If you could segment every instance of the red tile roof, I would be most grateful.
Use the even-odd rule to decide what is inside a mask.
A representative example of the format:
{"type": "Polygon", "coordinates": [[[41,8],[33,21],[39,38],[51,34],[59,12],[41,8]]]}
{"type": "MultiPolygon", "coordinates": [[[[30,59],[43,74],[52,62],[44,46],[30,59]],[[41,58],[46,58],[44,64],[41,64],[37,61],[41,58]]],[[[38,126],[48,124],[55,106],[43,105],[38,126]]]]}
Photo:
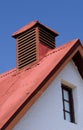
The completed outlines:
{"type": "Polygon", "coordinates": [[[76,40],[74,40],[57,48],[56,48],[53,50],[49,51],[45,57],[37,64],[33,66],[32,67],[27,69],[28,68],[18,71],[15,69],[12,70],[6,73],[0,75],[0,127],[1,129],[4,125],[23,103],[26,99],[30,97],[30,96],[37,88],[41,83],[49,74],[60,62],[68,53],[68,52],[72,50],[73,47],[77,46],[77,45],[82,47],[82,46],[77,38],[76,40]]]}
{"type": "Polygon", "coordinates": [[[45,28],[46,28],[52,32],[53,32],[55,36],[58,36],[58,33],[51,29],[47,27],[40,23],[38,23],[40,22],[36,20],[36,21],[31,22],[28,24],[24,26],[20,29],[12,34],[12,37],[16,37],[23,32],[30,29],[31,28],[38,24],[39,25],[45,28]]]}

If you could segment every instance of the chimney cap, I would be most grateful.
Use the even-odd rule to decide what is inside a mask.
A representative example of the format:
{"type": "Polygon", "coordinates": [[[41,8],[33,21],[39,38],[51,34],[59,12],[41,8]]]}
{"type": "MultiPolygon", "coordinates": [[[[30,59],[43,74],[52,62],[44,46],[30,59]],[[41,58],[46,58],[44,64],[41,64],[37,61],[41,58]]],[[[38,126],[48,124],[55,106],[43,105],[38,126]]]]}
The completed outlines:
{"type": "Polygon", "coordinates": [[[33,21],[23,27],[12,34],[12,37],[17,38],[18,36],[19,35],[27,30],[28,30],[33,27],[38,25],[48,30],[52,33],[55,35],[53,36],[58,36],[59,34],[53,30],[47,27],[42,24],[37,20],[33,21]]]}

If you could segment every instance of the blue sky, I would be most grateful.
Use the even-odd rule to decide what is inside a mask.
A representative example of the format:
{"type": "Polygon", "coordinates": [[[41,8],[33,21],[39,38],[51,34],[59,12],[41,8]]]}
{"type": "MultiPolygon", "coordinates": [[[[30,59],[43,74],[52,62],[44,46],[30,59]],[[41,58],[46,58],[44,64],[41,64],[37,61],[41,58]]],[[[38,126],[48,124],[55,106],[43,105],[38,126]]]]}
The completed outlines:
{"type": "Polygon", "coordinates": [[[0,73],[2,73],[16,67],[16,49],[15,38],[14,40],[11,36],[13,32],[30,22],[34,20],[38,20],[43,24],[55,30],[59,33],[59,35],[56,40],[56,42],[57,46],[61,45],[67,42],[76,38],[80,38],[80,39],[83,44],[83,0],[40,0],[12,0],[1,0],[0,3],[0,73]]]}

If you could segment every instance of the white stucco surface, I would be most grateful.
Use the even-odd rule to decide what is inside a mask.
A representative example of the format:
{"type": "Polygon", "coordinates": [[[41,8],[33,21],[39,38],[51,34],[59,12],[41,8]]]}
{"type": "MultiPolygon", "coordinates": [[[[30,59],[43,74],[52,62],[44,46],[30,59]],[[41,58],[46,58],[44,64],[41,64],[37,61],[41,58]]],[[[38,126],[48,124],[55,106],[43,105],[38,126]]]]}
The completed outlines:
{"type": "Polygon", "coordinates": [[[83,130],[83,81],[76,67],[71,60],[64,68],[57,77],[49,86],[46,90],[34,104],[27,112],[17,124],[13,129],[14,130],[83,130]],[[76,124],[68,122],[69,121],[64,120],[63,116],[63,112],[62,95],[61,86],[61,82],[65,82],[64,83],[69,85],[73,90],[74,102],[75,116],[76,124]]]}

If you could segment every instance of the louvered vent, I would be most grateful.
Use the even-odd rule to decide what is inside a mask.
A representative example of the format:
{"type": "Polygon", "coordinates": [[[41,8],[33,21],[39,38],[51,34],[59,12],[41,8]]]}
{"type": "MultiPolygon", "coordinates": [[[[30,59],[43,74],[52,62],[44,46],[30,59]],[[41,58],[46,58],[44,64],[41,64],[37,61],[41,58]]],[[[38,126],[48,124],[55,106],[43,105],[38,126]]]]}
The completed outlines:
{"type": "Polygon", "coordinates": [[[58,33],[45,26],[38,21],[36,21],[38,20],[34,21],[26,25],[15,32],[13,33],[12,38],[13,36],[16,40],[16,45],[17,43],[16,50],[17,50],[16,55],[17,56],[16,59],[17,67],[20,71],[20,69],[25,67],[26,65],[29,68],[30,67],[37,63],[43,58],[45,57],[45,56],[50,50],[55,48],[56,47],[55,42],[55,37],[58,36],[58,33]]]}
{"type": "Polygon", "coordinates": [[[53,35],[51,35],[53,34],[48,31],[40,27],[39,28],[39,41],[44,44],[50,47],[51,48],[55,48],[55,36],[53,35]]]}
{"type": "Polygon", "coordinates": [[[18,57],[17,55],[18,59],[18,67],[19,69],[35,61],[36,61],[37,57],[36,56],[36,32],[35,28],[31,28],[33,29],[27,30],[27,31],[22,33],[22,35],[21,33],[19,37],[18,35],[18,40],[17,43],[18,41],[17,47],[18,45],[18,57]]]}

